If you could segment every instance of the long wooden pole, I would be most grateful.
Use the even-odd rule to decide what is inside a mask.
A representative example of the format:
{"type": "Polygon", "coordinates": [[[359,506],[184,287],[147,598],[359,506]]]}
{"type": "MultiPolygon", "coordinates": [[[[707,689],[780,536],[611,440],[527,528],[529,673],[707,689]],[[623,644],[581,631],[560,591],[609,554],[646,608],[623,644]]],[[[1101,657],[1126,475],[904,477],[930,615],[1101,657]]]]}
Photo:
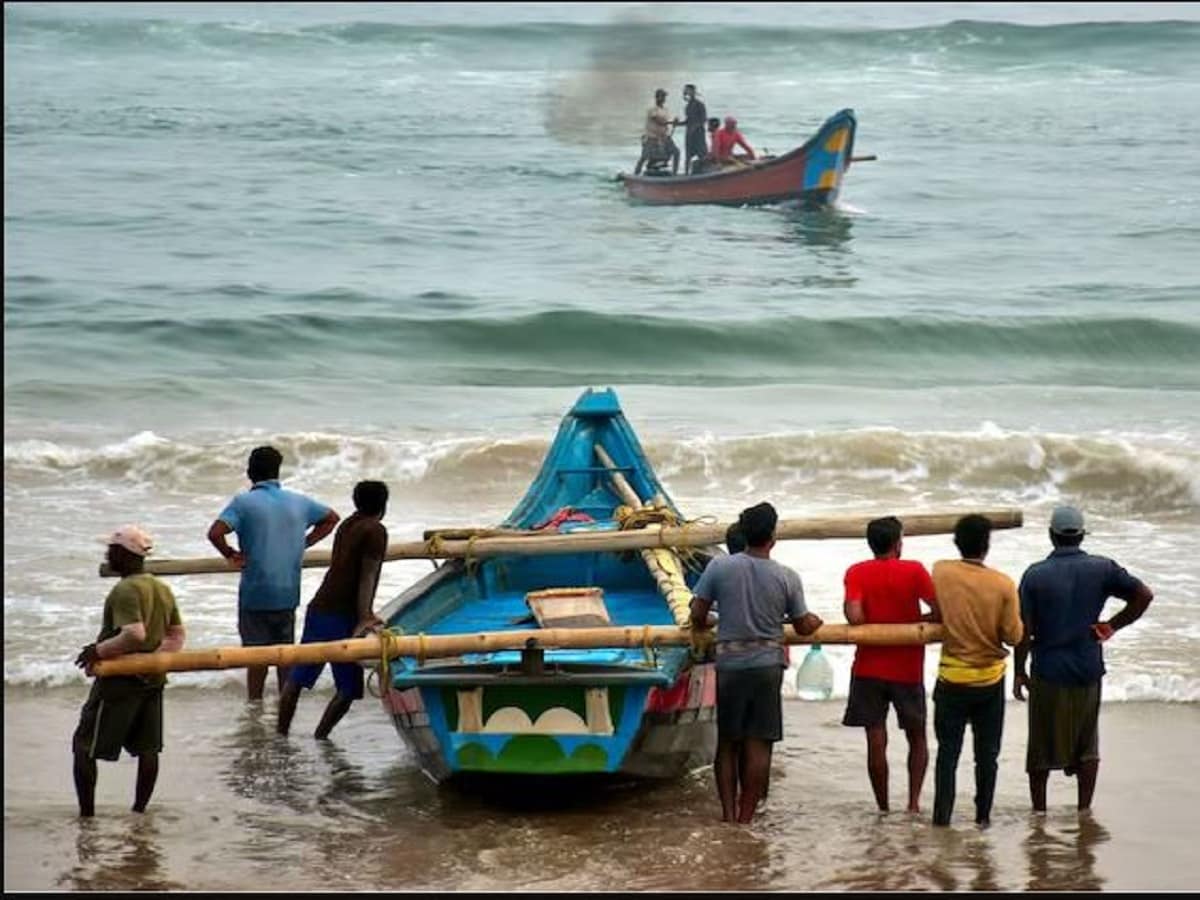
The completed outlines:
{"type": "MultiPolygon", "coordinates": [[[[189,671],[352,661],[410,656],[422,660],[461,656],[465,654],[536,648],[551,649],[631,648],[691,645],[693,636],[689,629],[667,626],[616,626],[597,628],[563,628],[438,635],[370,636],[333,642],[246,647],[224,647],[186,651],[132,654],[96,663],[93,670],[96,675],[142,675],[189,671]]],[[[786,644],[811,644],[914,645],[942,641],[942,626],[934,623],[857,625],[825,624],[812,634],[802,637],[789,630],[782,636],[786,644]]],[[[704,647],[714,639],[712,630],[695,635],[697,644],[704,647]]]]}
{"type": "MultiPolygon", "coordinates": [[[[723,542],[730,523],[698,523],[675,527],[654,526],[619,532],[574,532],[566,534],[532,534],[515,537],[484,537],[468,540],[432,540],[394,543],[387,548],[384,560],[415,559],[483,558],[500,555],[541,555],[705,546],[723,542]]],[[[867,523],[876,516],[860,515],[779,520],[776,533],[777,540],[812,540],[864,538],[867,523]]],[[[211,557],[147,560],[145,571],[158,575],[233,573],[239,571],[220,556],[211,557]]],[[[973,509],[955,512],[897,515],[903,521],[905,536],[915,536],[951,533],[958,519],[973,509]]],[[[1020,509],[978,511],[990,520],[994,529],[1022,527],[1023,517],[1020,509]]],[[[302,567],[324,567],[330,564],[331,550],[311,550],[302,559],[302,567]]],[[[117,575],[102,563],[99,574],[106,577],[117,575]]]]}

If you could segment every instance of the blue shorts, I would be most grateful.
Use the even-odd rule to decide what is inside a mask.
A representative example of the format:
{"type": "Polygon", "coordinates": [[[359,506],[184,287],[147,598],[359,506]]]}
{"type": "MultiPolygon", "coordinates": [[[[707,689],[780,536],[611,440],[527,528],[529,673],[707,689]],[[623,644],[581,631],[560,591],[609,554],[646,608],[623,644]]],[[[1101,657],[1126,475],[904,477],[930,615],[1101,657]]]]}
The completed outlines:
{"type": "MultiPolygon", "coordinates": [[[[357,620],[355,616],[317,611],[309,607],[306,612],[301,644],[344,640],[352,637],[357,620]]],[[[364,697],[364,669],[357,663],[330,663],[337,692],[346,699],[356,700],[364,697]]],[[[312,689],[324,667],[324,663],[294,665],[289,672],[289,680],[301,687],[312,689]]]]}

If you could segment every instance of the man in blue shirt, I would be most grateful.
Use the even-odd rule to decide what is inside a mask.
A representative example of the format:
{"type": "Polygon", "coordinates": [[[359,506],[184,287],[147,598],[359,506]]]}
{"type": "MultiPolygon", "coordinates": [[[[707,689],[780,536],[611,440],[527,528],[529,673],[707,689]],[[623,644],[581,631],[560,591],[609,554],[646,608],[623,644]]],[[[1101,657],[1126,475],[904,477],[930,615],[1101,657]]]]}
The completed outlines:
{"type": "MultiPolygon", "coordinates": [[[[294,643],[295,612],[300,600],[301,563],[305,549],[325,538],[340,520],[336,511],[303,495],[282,488],[278,479],[283,456],[274,447],[264,446],[251,451],[246,474],[252,483],[251,489],[234,497],[209,528],[208,540],[240,572],[238,625],[243,647],[294,643]],[[239,550],[232,549],[225,540],[230,531],[238,535],[239,550]]],[[[247,667],[248,699],[253,701],[262,699],[268,666],[247,667]]],[[[281,692],[288,675],[287,667],[277,667],[278,686],[281,692]]]]}
{"type": "Polygon", "coordinates": [[[716,677],[718,744],[714,768],[724,822],[750,823],[768,782],[772,744],[782,739],[781,680],[786,661],[782,624],[789,622],[798,635],[812,634],[823,624],[820,618],[806,609],[801,579],[795,571],[769,558],[775,540],[777,513],[768,502],[743,510],[738,524],[746,550],[710,561],[696,584],[691,607],[691,626],[698,631],[708,628],[709,608],[717,607],[716,677]]]}
{"type": "Polygon", "coordinates": [[[1060,506],[1052,513],[1049,534],[1054,550],[1046,559],[1028,567],[1018,588],[1025,635],[1015,651],[1014,696],[1023,701],[1025,688],[1029,691],[1029,731],[1026,764],[1033,810],[1044,813],[1049,772],[1059,768],[1068,776],[1078,776],[1078,810],[1090,810],[1099,767],[1098,734],[1101,680],[1105,672],[1101,645],[1116,632],[1140,618],[1154,597],[1150,589],[1113,560],[1084,552],[1080,546],[1085,533],[1083,515],[1074,507],[1060,506]],[[1126,607],[1105,622],[1099,618],[1109,597],[1124,599],[1126,607]],[[1026,658],[1032,648],[1032,678],[1026,674],[1026,658]]]}

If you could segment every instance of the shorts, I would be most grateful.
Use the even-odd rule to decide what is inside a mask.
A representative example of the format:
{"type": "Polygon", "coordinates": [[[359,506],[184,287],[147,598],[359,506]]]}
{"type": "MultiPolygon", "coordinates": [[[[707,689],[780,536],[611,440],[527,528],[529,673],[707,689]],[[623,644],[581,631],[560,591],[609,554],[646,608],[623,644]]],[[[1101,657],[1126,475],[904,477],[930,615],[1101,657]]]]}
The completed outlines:
{"type": "MultiPolygon", "coordinates": [[[[352,637],[357,620],[356,616],[313,610],[311,605],[306,612],[301,644],[344,640],[352,637]]],[[[364,697],[364,671],[361,664],[355,663],[330,663],[337,693],[347,699],[356,700],[364,697]]],[[[289,680],[304,689],[312,689],[324,667],[324,663],[297,664],[290,669],[289,680]]]]}
{"type": "Polygon", "coordinates": [[[295,610],[250,610],[239,608],[238,617],[238,628],[243,646],[261,646],[281,644],[290,644],[294,642],[295,610]]]}
{"type": "Polygon", "coordinates": [[[1067,770],[1067,774],[1074,774],[1081,763],[1099,760],[1098,743],[1098,720],[1100,708],[1101,683],[1099,679],[1087,685],[1064,685],[1043,681],[1035,676],[1030,680],[1028,706],[1028,737],[1026,767],[1027,773],[1057,769],[1067,770]]]}
{"type": "Polygon", "coordinates": [[[708,149],[704,129],[699,129],[692,131],[688,131],[685,137],[686,158],[703,157],[707,155],[708,149]]]}
{"type": "Polygon", "coordinates": [[[843,720],[843,725],[854,727],[872,727],[885,724],[889,702],[895,708],[899,725],[904,730],[923,728],[926,720],[926,692],[923,684],[902,683],[852,675],[846,711],[843,720]]]}
{"type": "Polygon", "coordinates": [[[118,761],[122,747],[132,756],[152,755],[162,751],[162,709],[163,685],[148,685],[137,677],[96,678],[81,711],[79,723],[73,737],[73,751],[92,759],[118,761]]]}
{"type": "Polygon", "coordinates": [[[648,161],[666,161],[678,154],[678,149],[672,137],[668,136],[660,139],[643,137],[643,154],[648,161]]]}
{"type": "Polygon", "coordinates": [[[775,742],[782,740],[782,713],[781,690],[784,669],[778,665],[744,669],[716,669],[717,729],[719,742],[737,741],[749,738],[775,742]]]}

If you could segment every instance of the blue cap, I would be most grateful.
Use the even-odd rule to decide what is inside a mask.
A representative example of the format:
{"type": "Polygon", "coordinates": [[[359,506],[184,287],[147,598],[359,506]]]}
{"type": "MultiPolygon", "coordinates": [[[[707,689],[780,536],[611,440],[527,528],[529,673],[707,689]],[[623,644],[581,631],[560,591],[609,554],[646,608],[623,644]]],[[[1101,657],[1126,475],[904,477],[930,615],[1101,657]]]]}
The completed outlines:
{"type": "Polygon", "coordinates": [[[1085,533],[1083,514],[1073,506],[1060,506],[1054,509],[1050,521],[1050,530],[1057,534],[1071,536],[1085,533]]]}

